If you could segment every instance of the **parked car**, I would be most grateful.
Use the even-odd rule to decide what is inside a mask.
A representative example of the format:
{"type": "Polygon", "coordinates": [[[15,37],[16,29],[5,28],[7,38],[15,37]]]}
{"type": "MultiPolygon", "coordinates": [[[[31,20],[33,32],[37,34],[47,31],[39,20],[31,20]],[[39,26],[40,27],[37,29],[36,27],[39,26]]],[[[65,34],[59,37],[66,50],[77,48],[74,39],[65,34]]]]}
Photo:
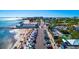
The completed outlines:
{"type": "Polygon", "coordinates": [[[48,40],[47,39],[46,44],[50,44],[52,43],[48,40]]]}
{"type": "Polygon", "coordinates": [[[52,45],[50,44],[46,44],[46,47],[49,49],[53,49],[52,45]]]}

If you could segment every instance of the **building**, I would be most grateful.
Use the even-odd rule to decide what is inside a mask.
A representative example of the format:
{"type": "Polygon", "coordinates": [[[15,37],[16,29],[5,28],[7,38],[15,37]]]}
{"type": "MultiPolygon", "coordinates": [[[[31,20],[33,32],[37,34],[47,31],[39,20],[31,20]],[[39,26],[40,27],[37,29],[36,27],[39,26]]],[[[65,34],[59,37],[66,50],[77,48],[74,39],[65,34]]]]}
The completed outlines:
{"type": "Polygon", "coordinates": [[[62,39],[63,43],[62,46],[64,46],[68,49],[79,49],[79,39],[62,39]]]}
{"type": "Polygon", "coordinates": [[[77,31],[79,31],[79,26],[75,25],[73,25],[73,29],[77,31]]]}
{"type": "Polygon", "coordinates": [[[30,22],[28,23],[24,22],[20,24],[17,24],[16,27],[19,28],[38,28],[39,27],[37,22],[30,22]]]}

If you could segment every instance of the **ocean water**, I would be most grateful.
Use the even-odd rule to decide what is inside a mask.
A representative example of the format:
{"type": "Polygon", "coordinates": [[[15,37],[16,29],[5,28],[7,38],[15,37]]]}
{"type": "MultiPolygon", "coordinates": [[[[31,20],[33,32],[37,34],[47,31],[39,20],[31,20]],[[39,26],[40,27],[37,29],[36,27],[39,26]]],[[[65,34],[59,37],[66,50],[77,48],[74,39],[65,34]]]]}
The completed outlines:
{"type": "MultiPolygon", "coordinates": [[[[0,48],[5,49],[5,48],[9,48],[9,45],[11,47],[14,43],[15,42],[15,38],[14,38],[15,33],[11,33],[10,30],[12,30],[12,29],[0,29],[0,48]]],[[[21,20],[16,20],[14,19],[14,20],[7,20],[7,18],[6,19],[4,18],[2,19],[2,18],[0,18],[0,27],[9,27],[9,26],[16,26],[20,22],[21,22],[21,20]],[[5,20],[4,20],[5,19],[5,20]]]]}
{"type": "Polygon", "coordinates": [[[9,20],[7,21],[0,21],[0,27],[7,27],[12,26],[16,26],[16,24],[17,24],[21,21],[17,20],[19,21],[15,20],[11,20],[13,21],[9,20]]]}

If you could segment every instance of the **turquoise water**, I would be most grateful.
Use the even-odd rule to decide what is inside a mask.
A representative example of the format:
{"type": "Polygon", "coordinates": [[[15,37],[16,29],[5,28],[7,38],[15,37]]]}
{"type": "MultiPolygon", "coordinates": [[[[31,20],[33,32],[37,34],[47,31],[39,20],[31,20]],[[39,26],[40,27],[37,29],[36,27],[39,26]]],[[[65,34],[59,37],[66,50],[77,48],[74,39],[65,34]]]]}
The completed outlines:
{"type": "MultiPolygon", "coordinates": [[[[10,30],[13,30],[11,29],[0,29],[0,48],[7,48],[9,45],[14,43],[15,41],[14,37],[15,33],[10,33],[10,30]]],[[[6,20],[8,19],[4,20],[2,20],[6,18],[4,18],[2,19],[1,17],[0,22],[0,27],[4,27],[15,26],[20,22],[22,21],[20,20],[6,20]]]]}
{"type": "Polygon", "coordinates": [[[15,20],[10,21],[12,20],[8,21],[0,21],[0,27],[5,27],[12,26],[16,26],[16,24],[17,24],[21,21],[17,20],[19,21],[15,20]]]}

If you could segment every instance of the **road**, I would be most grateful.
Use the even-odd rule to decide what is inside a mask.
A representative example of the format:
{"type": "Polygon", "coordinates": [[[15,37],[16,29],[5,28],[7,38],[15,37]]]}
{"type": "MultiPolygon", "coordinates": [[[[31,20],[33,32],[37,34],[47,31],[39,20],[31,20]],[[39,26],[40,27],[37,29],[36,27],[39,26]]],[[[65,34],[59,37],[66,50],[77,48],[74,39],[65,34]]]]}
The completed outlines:
{"type": "Polygon", "coordinates": [[[36,41],[36,49],[45,49],[44,42],[44,29],[43,28],[39,28],[38,31],[38,35],[36,41]]]}
{"type": "Polygon", "coordinates": [[[44,24],[42,20],[41,21],[40,28],[38,28],[38,33],[36,41],[36,49],[45,49],[46,48],[44,44],[44,28],[41,28],[43,25],[44,24]]]}

